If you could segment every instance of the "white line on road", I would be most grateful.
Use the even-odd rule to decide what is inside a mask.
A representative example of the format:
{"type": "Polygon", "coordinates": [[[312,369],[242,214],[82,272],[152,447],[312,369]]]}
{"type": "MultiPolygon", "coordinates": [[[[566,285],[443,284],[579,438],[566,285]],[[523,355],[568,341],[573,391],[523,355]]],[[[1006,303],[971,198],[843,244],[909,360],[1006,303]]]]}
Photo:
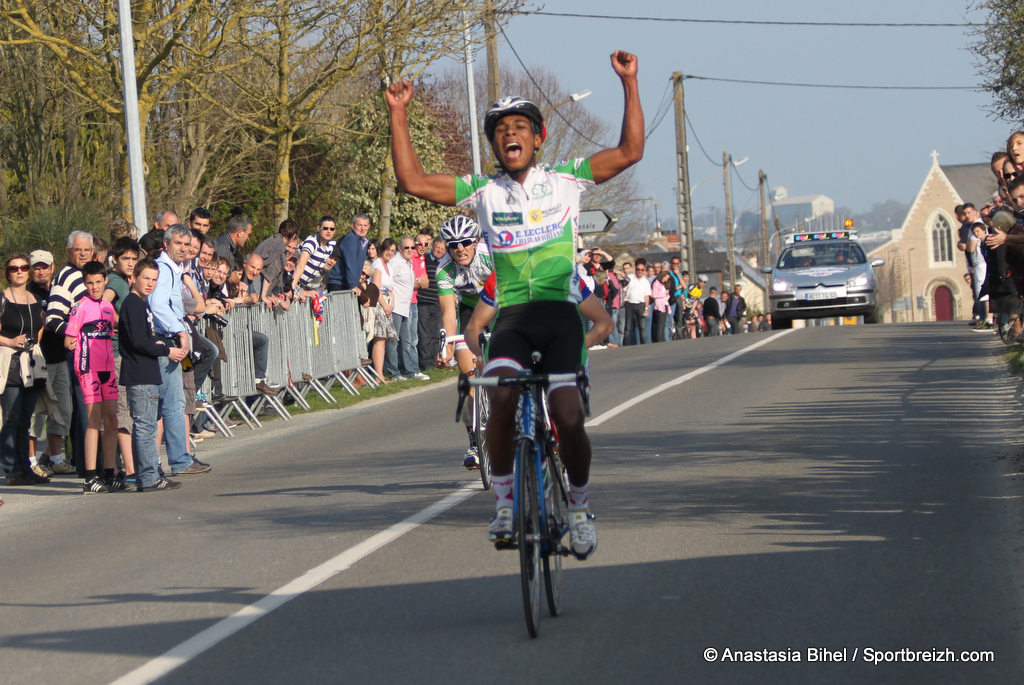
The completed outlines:
{"type": "Polygon", "coordinates": [[[646,400],[664,391],[682,384],[767,344],[797,329],[790,329],[778,332],[759,342],[737,351],[705,366],[664,383],[627,401],[585,423],[587,427],[596,427],[617,416],[646,400]]]}
{"type": "Polygon", "coordinates": [[[186,663],[208,649],[270,612],[350,567],[360,560],[481,491],[478,483],[473,483],[458,490],[443,499],[385,530],[350,548],[278,589],[256,602],[244,608],[115,681],[112,685],[141,685],[152,682],[186,663]]]}
{"type": "MultiPolygon", "coordinates": [[[[113,682],[112,685],[142,685],[150,683],[178,668],[225,639],[291,600],[319,585],[381,548],[464,501],[481,490],[476,482],[454,492],[443,499],[385,530],[346,550],[252,604],[242,609],[113,682]]],[[[596,417],[586,424],[591,427],[598,426],[651,397],[725,364],[792,331],[782,331],[709,364],[656,387],[596,417]]]]}

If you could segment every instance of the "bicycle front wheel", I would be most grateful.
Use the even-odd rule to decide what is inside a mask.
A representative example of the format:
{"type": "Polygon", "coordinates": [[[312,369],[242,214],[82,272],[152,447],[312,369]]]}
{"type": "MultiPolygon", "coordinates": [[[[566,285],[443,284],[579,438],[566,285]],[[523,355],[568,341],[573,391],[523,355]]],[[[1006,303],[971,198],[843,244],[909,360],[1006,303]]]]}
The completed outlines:
{"type": "Polygon", "coordinates": [[[491,486],[491,466],[486,444],[486,428],[489,417],[489,396],[486,388],[480,387],[477,391],[474,400],[475,422],[475,430],[479,459],[481,481],[484,490],[489,490],[491,486]]]}
{"type": "Polygon", "coordinates": [[[518,488],[518,525],[517,538],[521,569],[521,579],[526,623],[530,636],[534,638],[538,636],[541,611],[541,552],[542,530],[539,518],[539,488],[534,451],[534,445],[531,441],[522,440],[518,448],[516,475],[518,488]]]}
{"type": "Polygon", "coordinates": [[[547,467],[551,479],[550,488],[550,496],[545,492],[546,511],[548,520],[547,525],[547,547],[542,558],[547,602],[550,614],[553,618],[559,615],[562,591],[562,566],[561,539],[565,530],[567,505],[564,469],[556,452],[549,443],[547,449],[547,467]]]}

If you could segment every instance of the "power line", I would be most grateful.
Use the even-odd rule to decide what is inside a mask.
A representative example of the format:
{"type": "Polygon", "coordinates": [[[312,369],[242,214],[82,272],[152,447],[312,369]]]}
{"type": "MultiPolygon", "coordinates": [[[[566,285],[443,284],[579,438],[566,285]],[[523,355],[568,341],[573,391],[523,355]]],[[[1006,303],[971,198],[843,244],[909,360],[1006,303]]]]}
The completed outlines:
{"type": "MultiPolygon", "coordinates": [[[[737,168],[736,175],[739,180],[740,180],[741,184],[749,190],[753,192],[757,192],[758,190],[757,188],[753,188],[746,183],[740,175],[737,168]]],[[[734,166],[733,168],[735,169],[738,167],[734,166]]]]}
{"type": "Polygon", "coordinates": [[[701,143],[689,118],[688,114],[684,112],[684,115],[686,122],[689,126],[690,130],[700,149],[711,164],[718,165],[718,162],[711,158],[703,147],[701,143]]]}
{"type": "Polygon", "coordinates": [[[890,23],[868,22],[827,22],[732,20],[627,16],[568,13],[559,13],[542,11],[519,12],[524,15],[537,15],[574,18],[661,22],[707,24],[774,26],[824,27],[917,28],[970,28],[984,25],[968,23],[890,23]]]}
{"type": "Polygon", "coordinates": [[[529,71],[512,44],[502,27],[499,24],[497,27],[519,63],[530,80],[541,95],[553,109],[552,110],[567,126],[578,134],[585,140],[602,149],[610,147],[599,143],[591,139],[573,125],[565,116],[560,113],[552,100],[543,90],[529,71]]]}
{"type": "Polygon", "coordinates": [[[962,90],[977,91],[978,87],[942,86],[883,86],[861,85],[816,84],[748,80],[719,78],[691,75],[684,75],[683,79],[693,79],[706,81],[780,86],[839,89],[880,90],[918,91],[939,90],[962,90]]]}
{"type": "Polygon", "coordinates": [[[645,134],[645,141],[649,138],[660,125],[670,109],[674,99],[670,95],[672,82],[669,80],[661,101],[655,111],[652,121],[645,134]]]}

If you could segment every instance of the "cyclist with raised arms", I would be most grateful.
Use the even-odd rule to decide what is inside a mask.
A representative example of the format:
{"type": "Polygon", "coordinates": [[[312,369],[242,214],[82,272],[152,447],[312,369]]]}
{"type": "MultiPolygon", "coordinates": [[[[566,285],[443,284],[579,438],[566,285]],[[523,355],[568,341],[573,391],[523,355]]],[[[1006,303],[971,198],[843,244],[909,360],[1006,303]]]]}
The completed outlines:
{"type": "MultiPolygon", "coordinates": [[[[521,98],[507,97],[493,104],[485,116],[484,129],[499,168],[493,176],[465,177],[426,173],[413,148],[409,132],[407,113],[414,87],[407,81],[390,85],[385,96],[391,113],[393,161],[397,180],[402,191],[444,205],[474,208],[491,251],[497,277],[497,304],[499,309],[488,349],[487,375],[513,375],[530,366],[533,351],[542,353],[541,373],[573,373],[581,362],[585,334],[583,321],[577,307],[580,295],[575,263],[580,197],[589,186],[609,180],[643,158],[644,120],[638,92],[636,56],[619,50],[611,56],[612,65],[624,88],[625,107],[619,145],[590,156],[552,166],[539,164],[536,156],[545,136],[543,116],[536,105],[521,98]]],[[[584,428],[584,415],[575,385],[557,387],[554,383],[549,389],[551,415],[559,436],[560,453],[569,478],[570,550],[579,559],[588,559],[598,545],[589,505],[591,446],[584,428]]],[[[516,391],[500,387],[493,390],[486,443],[492,462],[492,482],[496,497],[496,512],[489,528],[489,537],[499,548],[511,545],[513,532],[512,504],[516,391]]]]}
{"type": "MultiPolygon", "coordinates": [[[[479,225],[469,217],[456,215],[445,222],[439,231],[447,246],[447,253],[438,263],[436,277],[443,330],[447,336],[453,336],[464,329],[480,297],[480,293],[493,270],[493,265],[487,245],[479,242],[480,234],[479,225]]],[[[443,367],[454,356],[461,372],[467,374],[475,370],[474,356],[463,341],[455,344],[447,344],[444,349],[439,350],[439,361],[443,367]]],[[[463,464],[467,469],[479,469],[479,452],[471,422],[467,420],[466,426],[470,446],[466,453],[463,464]]],[[[472,417],[471,404],[467,416],[472,417]]]]}

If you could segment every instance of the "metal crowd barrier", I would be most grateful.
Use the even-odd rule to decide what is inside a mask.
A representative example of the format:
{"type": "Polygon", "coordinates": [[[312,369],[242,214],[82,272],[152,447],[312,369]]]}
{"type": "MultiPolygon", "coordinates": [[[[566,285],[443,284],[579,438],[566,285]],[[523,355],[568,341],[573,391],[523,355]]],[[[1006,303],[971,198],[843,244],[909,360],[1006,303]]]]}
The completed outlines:
{"type": "MultiPolygon", "coordinates": [[[[221,386],[216,418],[210,418],[223,435],[232,436],[225,423],[234,410],[251,429],[262,427],[257,415],[265,405],[286,420],[292,418],[280,398],[287,394],[304,409],[310,409],[306,397],[311,389],[328,402],[336,402],[329,390],[335,381],[351,394],[359,394],[352,380],[359,374],[370,387],[376,387],[378,381],[362,365],[366,347],[357,301],[351,291],[342,291],[322,298],[322,314],[315,316],[310,302],[302,303],[294,302],[287,313],[279,308],[269,309],[262,304],[237,306],[223,315],[228,322],[221,332],[227,361],[221,363],[221,386]],[[256,389],[254,353],[252,342],[253,330],[268,336],[267,384],[279,389],[277,396],[260,394],[256,389]],[[248,404],[245,398],[256,397],[248,404]]],[[[208,379],[202,388],[212,397],[213,388],[208,379]]]]}

